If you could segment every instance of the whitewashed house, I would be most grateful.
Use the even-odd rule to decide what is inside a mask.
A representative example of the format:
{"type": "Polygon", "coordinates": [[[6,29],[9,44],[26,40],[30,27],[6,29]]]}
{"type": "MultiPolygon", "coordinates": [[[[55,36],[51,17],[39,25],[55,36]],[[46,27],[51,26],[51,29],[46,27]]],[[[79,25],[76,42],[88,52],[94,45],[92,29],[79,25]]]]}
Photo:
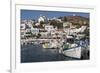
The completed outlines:
{"type": "Polygon", "coordinates": [[[26,24],[20,24],[20,29],[25,29],[26,28],[26,24]]]}
{"type": "Polygon", "coordinates": [[[55,30],[53,26],[51,25],[45,25],[45,31],[46,29],[49,33],[50,32],[55,30]]]}
{"type": "Polygon", "coordinates": [[[20,30],[21,38],[25,38],[26,30],[24,29],[22,29],[20,30]]]}
{"type": "Polygon", "coordinates": [[[56,19],[57,21],[62,22],[62,20],[60,19],[56,19]]]}
{"type": "Polygon", "coordinates": [[[21,38],[24,38],[25,37],[26,29],[25,31],[26,27],[26,24],[20,24],[20,30],[21,38]]]}
{"type": "Polygon", "coordinates": [[[80,28],[76,29],[76,31],[77,33],[82,32],[80,33],[84,32],[87,27],[88,26],[83,26],[85,25],[81,26],[80,28]]]}
{"type": "Polygon", "coordinates": [[[36,23],[35,26],[39,26],[40,24],[41,23],[36,23]]]}
{"type": "Polygon", "coordinates": [[[65,28],[72,25],[72,23],[68,22],[63,22],[63,28],[65,28]]]}
{"type": "Polygon", "coordinates": [[[31,30],[32,34],[36,34],[36,36],[39,32],[39,29],[37,28],[31,28],[31,30]]]}
{"type": "Polygon", "coordinates": [[[32,29],[31,28],[33,27],[32,24],[29,23],[27,24],[28,28],[32,29]]]}
{"type": "Polygon", "coordinates": [[[41,16],[41,14],[38,20],[39,24],[42,20],[42,22],[45,22],[45,16],[41,16]]]}
{"type": "Polygon", "coordinates": [[[36,21],[28,20],[26,25],[29,26],[27,27],[31,29],[33,27],[32,24],[36,21]]]}

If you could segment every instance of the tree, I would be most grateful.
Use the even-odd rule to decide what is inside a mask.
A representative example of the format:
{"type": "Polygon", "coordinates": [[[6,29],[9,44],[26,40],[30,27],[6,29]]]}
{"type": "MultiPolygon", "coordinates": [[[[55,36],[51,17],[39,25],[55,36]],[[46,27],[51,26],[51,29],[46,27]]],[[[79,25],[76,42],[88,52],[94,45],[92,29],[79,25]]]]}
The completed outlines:
{"type": "Polygon", "coordinates": [[[40,25],[44,24],[44,22],[42,21],[40,21],[40,25]]]}
{"type": "Polygon", "coordinates": [[[55,29],[56,26],[59,30],[59,28],[63,28],[63,23],[60,22],[55,20],[51,20],[53,21],[50,21],[50,25],[53,25],[55,29]]]}
{"type": "Polygon", "coordinates": [[[55,20],[51,20],[50,22],[51,23],[49,24],[54,26],[54,29],[57,25],[57,21],[55,20]]]}
{"type": "Polygon", "coordinates": [[[57,24],[57,28],[60,29],[64,28],[63,27],[63,23],[59,22],[57,24]]]}

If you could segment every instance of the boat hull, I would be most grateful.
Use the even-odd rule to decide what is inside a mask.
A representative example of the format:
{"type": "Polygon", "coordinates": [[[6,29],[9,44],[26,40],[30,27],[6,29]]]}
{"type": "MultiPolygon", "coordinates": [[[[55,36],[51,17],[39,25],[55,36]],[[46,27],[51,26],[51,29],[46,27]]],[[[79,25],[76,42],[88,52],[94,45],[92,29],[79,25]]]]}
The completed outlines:
{"type": "Polygon", "coordinates": [[[64,50],[63,53],[66,57],[67,56],[80,59],[81,57],[81,47],[74,47],[76,48],[67,49],[69,50],[64,50]]]}

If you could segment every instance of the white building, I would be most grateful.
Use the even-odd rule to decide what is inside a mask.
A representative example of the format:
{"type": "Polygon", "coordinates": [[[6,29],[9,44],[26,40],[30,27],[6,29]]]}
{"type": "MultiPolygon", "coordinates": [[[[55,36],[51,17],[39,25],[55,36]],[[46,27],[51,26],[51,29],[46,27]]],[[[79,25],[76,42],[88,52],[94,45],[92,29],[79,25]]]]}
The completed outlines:
{"type": "Polygon", "coordinates": [[[80,26],[82,27],[77,30],[77,31],[82,33],[83,32],[84,32],[87,27],[88,26],[80,26]]]}
{"type": "Polygon", "coordinates": [[[63,25],[64,28],[68,27],[66,26],[71,26],[73,24],[69,22],[64,22],[63,25]]]}
{"type": "Polygon", "coordinates": [[[33,34],[38,34],[39,33],[39,29],[37,28],[31,28],[32,35],[33,34]]]}
{"type": "MultiPolygon", "coordinates": [[[[20,33],[21,33],[21,38],[24,38],[26,36],[30,35],[30,34],[27,34],[31,32],[31,28],[32,28],[32,26],[30,26],[31,28],[30,29],[28,24],[20,24],[20,33]],[[27,26],[28,26],[28,29],[27,26]]],[[[30,24],[31,25],[31,24],[30,24]]]]}
{"type": "Polygon", "coordinates": [[[28,20],[27,25],[30,29],[31,28],[34,26],[31,25],[35,22],[31,20],[28,20]]]}
{"type": "Polygon", "coordinates": [[[28,24],[32,24],[36,21],[34,20],[28,20],[27,24],[28,22],[28,24]]]}
{"type": "Polygon", "coordinates": [[[60,19],[56,19],[57,21],[62,22],[62,20],[60,19]]]}
{"type": "Polygon", "coordinates": [[[68,34],[69,36],[70,32],[70,28],[64,28],[64,32],[68,34]]]}
{"type": "Polygon", "coordinates": [[[45,17],[44,16],[40,16],[38,20],[39,24],[42,20],[42,22],[45,22],[45,17]]]}
{"type": "Polygon", "coordinates": [[[47,30],[49,32],[55,30],[53,26],[51,25],[45,25],[45,30],[47,30]]]}
{"type": "Polygon", "coordinates": [[[26,28],[26,24],[20,24],[20,29],[25,29],[26,28]]]}
{"type": "Polygon", "coordinates": [[[70,34],[79,33],[80,32],[81,33],[85,31],[86,30],[87,26],[81,26],[81,27],[77,29],[78,28],[71,28],[70,30],[70,34]]]}
{"type": "Polygon", "coordinates": [[[21,20],[22,25],[23,24],[27,24],[27,20],[21,20]]]}
{"type": "Polygon", "coordinates": [[[41,23],[36,23],[35,26],[39,26],[40,24],[41,23]]]}
{"type": "Polygon", "coordinates": [[[25,38],[26,30],[24,29],[22,29],[20,30],[21,38],[25,38]]]}
{"type": "Polygon", "coordinates": [[[31,29],[33,27],[31,23],[28,23],[27,26],[31,29]]]}

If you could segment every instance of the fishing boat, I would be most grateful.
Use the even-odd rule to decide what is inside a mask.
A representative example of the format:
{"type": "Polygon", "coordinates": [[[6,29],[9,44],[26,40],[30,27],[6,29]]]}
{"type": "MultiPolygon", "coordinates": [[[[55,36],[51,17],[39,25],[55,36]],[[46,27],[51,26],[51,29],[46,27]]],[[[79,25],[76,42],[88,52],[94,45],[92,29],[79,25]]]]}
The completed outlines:
{"type": "Polygon", "coordinates": [[[45,43],[41,46],[44,48],[50,48],[50,44],[49,43],[45,43]]]}
{"type": "Polygon", "coordinates": [[[67,56],[80,59],[81,57],[81,49],[82,51],[81,46],[77,46],[75,47],[67,48],[63,50],[63,54],[66,56],[67,56]]]}
{"type": "MultiPolygon", "coordinates": [[[[75,36],[73,35],[74,36],[69,36],[68,34],[67,39],[67,43],[63,44],[63,52],[62,53],[66,56],[68,56],[74,58],[81,59],[81,58],[84,54],[83,55],[83,50],[86,50],[86,47],[83,48],[82,46],[85,46],[81,43],[84,43],[80,40],[85,37],[85,34],[79,34],[75,36]],[[74,41],[77,40],[76,39],[80,41],[78,42],[74,41]],[[78,44],[77,45],[77,43],[78,43],[78,44]]],[[[74,32],[81,33],[84,32],[86,28],[87,27],[83,26],[81,28],[77,29],[78,30],[74,32]]],[[[70,33],[70,32],[69,31],[69,33],[70,33]]],[[[75,33],[75,34],[76,34],[77,33],[75,33]]]]}
{"type": "Polygon", "coordinates": [[[75,43],[75,42],[73,37],[67,37],[67,43],[63,44],[63,52],[62,53],[66,56],[74,58],[76,58],[80,59],[81,57],[81,51],[82,49],[80,48],[82,47],[75,43]]]}
{"type": "Polygon", "coordinates": [[[58,44],[58,42],[53,40],[54,41],[47,42],[42,45],[43,48],[49,48],[53,49],[57,48],[58,44]]]}
{"type": "Polygon", "coordinates": [[[74,58],[81,59],[83,56],[84,58],[88,57],[88,55],[89,47],[87,45],[83,44],[82,43],[80,40],[80,44],[75,44],[77,43],[69,44],[71,43],[64,44],[63,48],[63,52],[62,53],[66,56],[74,58]]]}

